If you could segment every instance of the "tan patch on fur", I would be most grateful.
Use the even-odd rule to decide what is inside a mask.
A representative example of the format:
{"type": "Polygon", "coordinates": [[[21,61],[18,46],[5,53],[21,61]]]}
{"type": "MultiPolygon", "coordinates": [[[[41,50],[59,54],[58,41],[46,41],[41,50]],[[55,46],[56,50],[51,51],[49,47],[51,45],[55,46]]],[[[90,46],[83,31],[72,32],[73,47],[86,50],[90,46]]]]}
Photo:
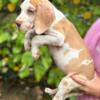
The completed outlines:
{"type": "Polygon", "coordinates": [[[80,55],[78,59],[72,59],[69,64],[66,64],[65,68],[65,72],[69,72],[67,73],[73,72],[77,72],[78,73],[86,76],[90,79],[93,77],[94,73],[94,64],[92,61],[90,64],[86,65],[80,64],[84,59],[87,59],[92,60],[90,56],[88,51],[84,50],[80,53],[80,55]],[[79,65],[80,65],[80,66],[79,67],[79,65]]]}
{"type": "Polygon", "coordinates": [[[55,18],[53,7],[51,3],[47,0],[31,0],[30,3],[31,1],[32,5],[36,7],[36,12],[37,10],[36,14],[35,25],[35,30],[37,34],[41,34],[48,30],[48,29],[53,22],[55,18]]]}
{"type": "Polygon", "coordinates": [[[68,50],[64,52],[64,55],[67,55],[69,51],[70,50],[68,50]]]}
{"type": "Polygon", "coordinates": [[[74,26],[70,21],[65,18],[64,18],[56,24],[54,25],[54,29],[62,33],[65,37],[65,42],[70,43],[70,45],[73,49],[74,48],[80,49],[80,46],[82,49],[83,45],[81,45],[83,41],[80,37],[79,33],[77,31],[74,26]],[[76,39],[76,37],[77,37],[77,38],[76,39]],[[77,39],[78,39],[78,40],[77,41],[77,39]],[[79,41],[80,41],[80,42],[79,43],[79,41]],[[76,45],[75,46],[75,44],[76,44],[76,45]]]}
{"type": "Polygon", "coordinates": [[[37,7],[44,1],[48,1],[46,0],[30,0],[30,3],[34,5],[36,7],[37,7]]]}

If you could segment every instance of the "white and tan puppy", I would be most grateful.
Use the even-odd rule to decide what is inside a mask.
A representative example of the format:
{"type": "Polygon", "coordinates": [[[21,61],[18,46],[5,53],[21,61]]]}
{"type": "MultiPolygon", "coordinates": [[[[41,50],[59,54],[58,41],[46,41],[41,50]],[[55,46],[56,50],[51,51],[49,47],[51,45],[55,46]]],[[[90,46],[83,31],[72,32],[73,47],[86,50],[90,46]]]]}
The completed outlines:
{"type": "MultiPolygon", "coordinates": [[[[93,61],[90,55],[79,34],[72,23],[64,16],[64,14],[57,9],[47,0],[25,0],[21,5],[21,12],[19,16],[17,17],[16,22],[19,28],[24,31],[26,32],[24,45],[26,50],[30,50],[32,51],[32,55],[36,60],[39,56],[39,46],[44,45],[48,45],[49,48],[56,64],[61,68],[64,73],[68,75],[69,74],[72,72],[75,72],[80,75],[80,77],[86,78],[88,79],[92,79],[94,74],[94,66],[93,61]],[[35,34],[34,38],[32,35],[34,35],[35,34]]],[[[73,90],[79,87],[79,85],[72,80],[69,76],[64,77],[56,90],[45,89],[47,90],[45,91],[51,94],[56,94],[53,100],[62,100],[66,98],[64,97],[68,97],[69,93],[73,90]]]]}

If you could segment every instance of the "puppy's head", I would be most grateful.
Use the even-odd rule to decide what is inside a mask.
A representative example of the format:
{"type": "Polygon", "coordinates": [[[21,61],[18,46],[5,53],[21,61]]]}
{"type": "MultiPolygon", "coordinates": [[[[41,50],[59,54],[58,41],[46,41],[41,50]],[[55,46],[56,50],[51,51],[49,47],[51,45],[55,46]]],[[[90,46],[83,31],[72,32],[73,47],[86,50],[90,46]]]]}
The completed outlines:
{"type": "Polygon", "coordinates": [[[27,30],[32,29],[34,28],[37,34],[41,34],[48,30],[48,29],[53,22],[55,17],[53,7],[51,3],[47,0],[26,0],[21,4],[20,9],[21,7],[21,11],[20,15],[16,18],[16,23],[19,29],[21,29],[23,31],[29,31],[27,30]]]}

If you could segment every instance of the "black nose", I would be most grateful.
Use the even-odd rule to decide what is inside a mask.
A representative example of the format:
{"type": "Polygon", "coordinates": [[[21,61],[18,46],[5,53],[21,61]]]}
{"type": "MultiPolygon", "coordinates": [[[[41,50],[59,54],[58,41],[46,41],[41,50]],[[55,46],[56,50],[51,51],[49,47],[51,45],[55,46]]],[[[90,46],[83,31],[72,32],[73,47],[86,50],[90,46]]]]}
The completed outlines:
{"type": "Polygon", "coordinates": [[[19,29],[21,24],[17,22],[16,23],[16,24],[19,29]]]}

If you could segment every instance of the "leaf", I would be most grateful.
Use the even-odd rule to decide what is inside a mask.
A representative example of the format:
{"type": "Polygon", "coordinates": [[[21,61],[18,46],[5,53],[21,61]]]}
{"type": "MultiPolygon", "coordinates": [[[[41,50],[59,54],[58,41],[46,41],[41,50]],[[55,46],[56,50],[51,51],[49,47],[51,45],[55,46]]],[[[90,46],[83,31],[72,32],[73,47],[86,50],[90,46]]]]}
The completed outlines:
{"type": "Polygon", "coordinates": [[[63,0],[57,0],[58,3],[63,5],[63,0]]]}
{"type": "Polygon", "coordinates": [[[74,97],[70,97],[69,100],[76,100],[76,97],[72,96],[74,97]]]}
{"type": "Polygon", "coordinates": [[[34,65],[34,70],[35,78],[37,82],[41,80],[41,79],[45,73],[45,70],[42,64],[41,63],[40,59],[39,61],[35,62],[34,65]]]}
{"type": "Polygon", "coordinates": [[[30,75],[30,71],[27,69],[23,70],[23,71],[19,73],[19,77],[22,78],[28,77],[30,75]]]}
{"type": "Polygon", "coordinates": [[[21,61],[22,55],[20,54],[16,54],[15,56],[14,54],[13,61],[15,63],[19,63],[21,61]]]}
{"type": "Polygon", "coordinates": [[[0,0],[0,11],[2,9],[3,5],[3,0],[0,0]]]}
{"type": "Polygon", "coordinates": [[[2,61],[0,61],[0,68],[2,68],[2,61]]]}
{"type": "Polygon", "coordinates": [[[19,72],[19,74],[18,74],[20,78],[24,78],[29,76],[30,74],[30,70],[29,72],[28,66],[25,65],[24,64],[19,72]]]}
{"type": "Polygon", "coordinates": [[[21,52],[22,48],[21,46],[16,46],[14,47],[13,48],[13,54],[17,54],[21,52]]]}
{"type": "Polygon", "coordinates": [[[5,56],[10,55],[9,49],[7,48],[3,48],[1,54],[2,52],[2,56],[5,56]]]}
{"type": "Polygon", "coordinates": [[[94,9],[93,9],[95,14],[100,15],[100,6],[95,6],[94,9]]]}
{"type": "Polygon", "coordinates": [[[12,12],[16,9],[16,5],[13,3],[9,3],[7,6],[8,11],[11,12],[12,12]]]}
{"type": "Polygon", "coordinates": [[[23,65],[31,66],[33,63],[33,59],[31,53],[32,52],[25,52],[22,57],[22,60],[21,61],[23,65]]]}
{"type": "Polygon", "coordinates": [[[53,85],[58,85],[61,80],[64,76],[64,75],[61,71],[61,70],[56,67],[54,67],[49,73],[48,79],[47,80],[48,84],[53,85]]]}
{"type": "Polygon", "coordinates": [[[6,58],[6,57],[2,59],[2,66],[8,65],[7,64],[9,60],[9,58],[6,58]]]}
{"type": "Polygon", "coordinates": [[[45,54],[48,50],[47,46],[41,46],[40,49],[40,55],[43,55],[41,56],[45,55],[45,54]]]}
{"type": "Polygon", "coordinates": [[[40,55],[41,55],[40,59],[35,62],[34,65],[34,72],[36,81],[39,82],[43,76],[44,76],[48,69],[51,65],[52,63],[52,59],[50,55],[50,53],[47,47],[48,46],[42,46],[40,49],[40,55]]]}
{"type": "Polygon", "coordinates": [[[24,34],[20,32],[19,32],[16,40],[16,44],[23,45],[24,41],[24,34]]]}
{"type": "Polygon", "coordinates": [[[39,82],[46,72],[50,66],[51,65],[50,62],[48,62],[43,56],[42,58],[35,62],[34,65],[34,72],[36,81],[39,82]]]}
{"type": "Polygon", "coordinates": [[[7,32],[5,32],[1,31],[0,34],[0,43],[7,42],[5,41],[10,41],[11,39],[11,35],[7,32]]]}
{"type": "Polygon", "coordinates": [[[10,0],[10,2],[15,4],[20,0],[10,0]]]}
{"type": "Polygon", "coordinates": [[[13,57],[10,57],[8,63],[8,67],[12,69],[14,69],[12,68],[16,65],[15,64],[13,61],[13,57]]]}

